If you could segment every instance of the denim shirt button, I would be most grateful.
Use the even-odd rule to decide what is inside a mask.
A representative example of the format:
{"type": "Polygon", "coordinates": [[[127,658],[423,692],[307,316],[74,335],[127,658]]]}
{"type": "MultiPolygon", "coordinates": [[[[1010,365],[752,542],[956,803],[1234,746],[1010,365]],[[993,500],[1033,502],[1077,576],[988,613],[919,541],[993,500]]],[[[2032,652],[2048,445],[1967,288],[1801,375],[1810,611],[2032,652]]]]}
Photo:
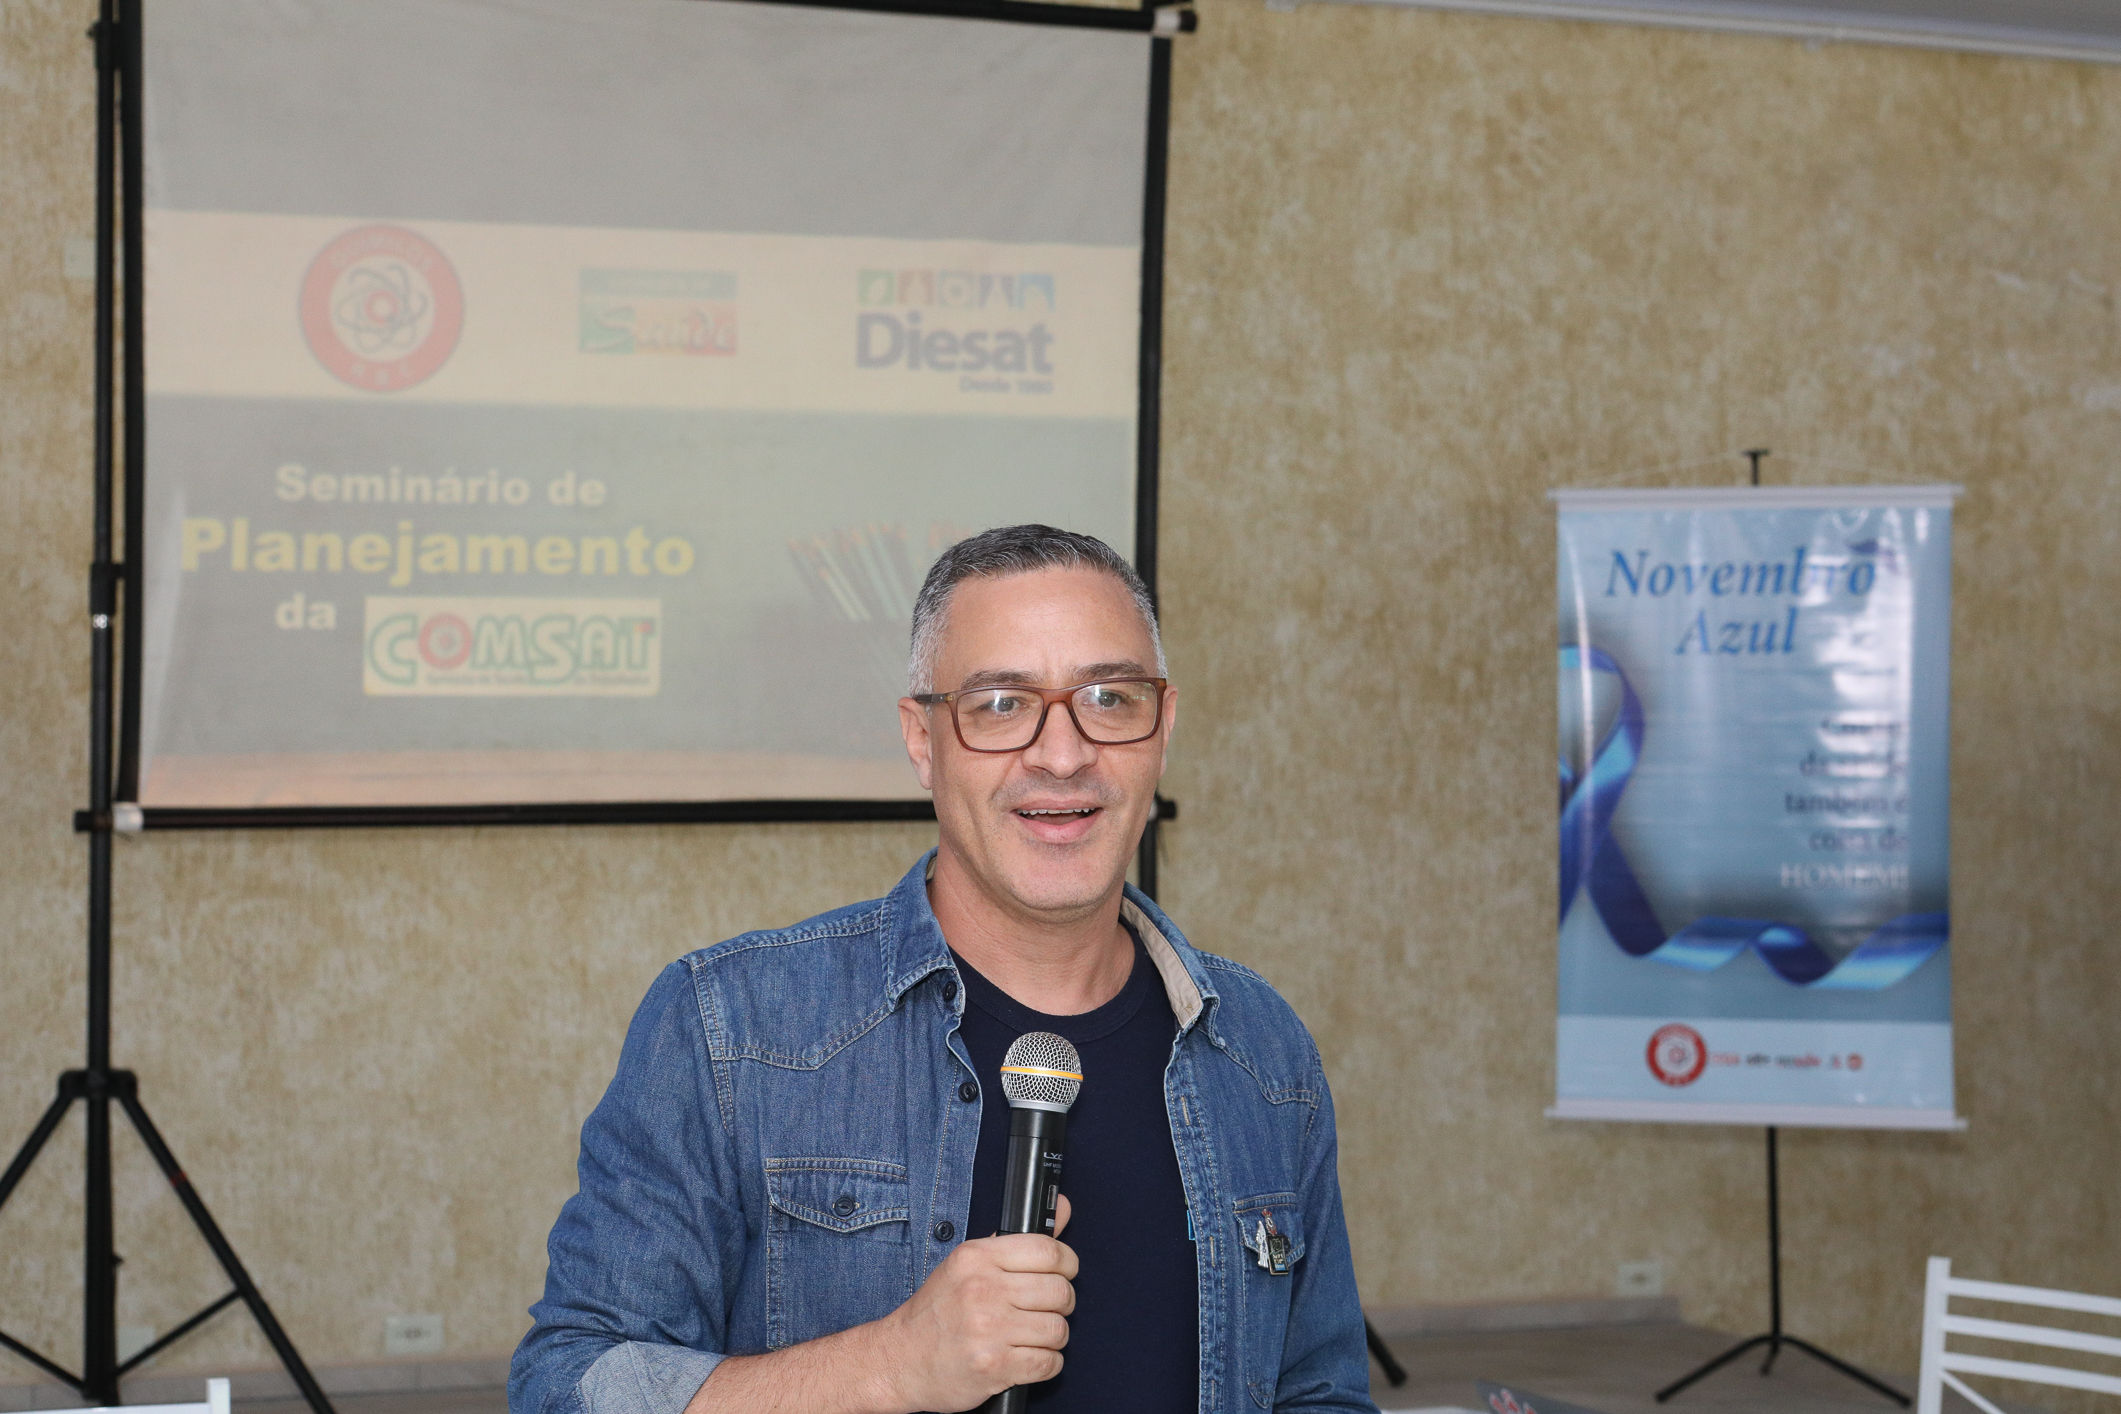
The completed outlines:
{"type": "Polygon", "coordinates": [[[969,1103],[979,1099],[979,1088],[976,1082],[969,1080],[962,1082],[958,1090],[959,1097],[963,1101],[969,1103]]]}
{"type": "Polygon", "coordinates": [[[954,1001],[958,990],[958,984],[954,978],[945,978],[942,984],[941,991],[943,999],[946,1003],[954,1001]]]}
{"type": "Polygon", "coordinates": [[[833,1212],[842,1217],[851,1216],[859,1206],[856,1200],[850,1195],[842,1195],[833,1203],[833,1212]]]}
{"type": "Polygon", "coordinates": [[[944,1220],[937,1223],[933,1231],[935,1239],[939,1242],[946,1243],[952,1240],[955,1235],[954,1223],[948,1220],[944,1220]]]}

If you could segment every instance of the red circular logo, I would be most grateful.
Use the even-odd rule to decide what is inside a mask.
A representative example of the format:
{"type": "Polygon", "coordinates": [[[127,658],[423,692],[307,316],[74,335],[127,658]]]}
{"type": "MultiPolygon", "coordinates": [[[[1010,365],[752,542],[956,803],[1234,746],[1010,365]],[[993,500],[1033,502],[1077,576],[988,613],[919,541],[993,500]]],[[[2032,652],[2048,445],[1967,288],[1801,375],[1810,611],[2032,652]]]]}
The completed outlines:
{"type": "Polygon", "coordinates": [[[300,320],[309,349],[327,370],[347,384],[370,392],[396,392],[423,382],[446,362],[457,344],[463,321],[463,292],[454,268],[436,245],[406,228],[379,224],[350,229],[323,248],[310,265],[301,289],[300,320]]]}
{"type": "Polygon", "coordinates": [[[1695,1081],[1705,1069],[1708,1053],[1704,1040],[1698,1032],[1686,1025],[1674,1023],[1661,1027],[1652,1035],[1647,1048],[1647,1060],[1651,1072],[1666,1086],[1683,1087],[1695,1081]]]}
{"type": "Polygon", "coordinates": [[[455,614],[441,613],[430,617],[419,629],[417,641],[420,654],[431,667],[445,671],[460,667],[469,659],[472,646],[472,633],[464,620],[455,614]]]}

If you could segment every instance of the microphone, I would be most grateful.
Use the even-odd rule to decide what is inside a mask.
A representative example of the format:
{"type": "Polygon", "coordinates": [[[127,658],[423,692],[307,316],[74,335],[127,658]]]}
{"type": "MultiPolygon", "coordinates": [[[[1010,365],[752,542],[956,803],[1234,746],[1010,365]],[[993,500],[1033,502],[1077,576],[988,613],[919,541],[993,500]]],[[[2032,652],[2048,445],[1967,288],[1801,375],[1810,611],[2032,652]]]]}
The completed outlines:
{"type": "MultiPolygon", "coordinates": [[[[1008,1049],[1000,1069],[1003,1090],[1012,1110],[1002,1215],[997,1234],[1054,1233],[1060,1179],[1065,1152],[1067,1112],[1077,1097],[1083,1078],[1078,1054],[1072,1043],[1052,1033],[1034,1032],[1021,1035],[1008,1049]]],[[[1030,1389],[1016,1385],[993,1396],[981,1406],[982,1414],[1024,1414],[1030,1389]]]]}

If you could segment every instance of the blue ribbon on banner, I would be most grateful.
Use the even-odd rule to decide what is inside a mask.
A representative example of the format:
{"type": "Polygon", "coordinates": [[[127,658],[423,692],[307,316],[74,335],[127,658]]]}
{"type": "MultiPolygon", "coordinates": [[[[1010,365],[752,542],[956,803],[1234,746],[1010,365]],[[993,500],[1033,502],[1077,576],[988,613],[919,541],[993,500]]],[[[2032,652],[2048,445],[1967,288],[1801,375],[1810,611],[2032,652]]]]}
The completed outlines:
{"type": "MultiPolygon", "coordinates": [[[[1948,943],[1948,913],[1910,913],[1889,920],[1839,963],[1800,927],[1768,920],[1705,916],[1666,936],[1610,828],[1614,812],[1640,757],[1645,725],[1641,704],[1616,660],[1594,646],[1588,650],[1589,670],[1611,674],[1620,684],[1620,708],[1579,775],[1565,756],[1560,759],[1560,912],[1564,918],[1579,892],[1586,891],[1611,937],[1626,953],[1704,972],[1718,968],[1751,947],[1779,977],[1792,984],[1825,989],[1878,990],[1900,981],[1948,943]]],[[[1563,677],[1584,672],[1584,650],[1572,645],[1559,649],[1563,677]]]]}

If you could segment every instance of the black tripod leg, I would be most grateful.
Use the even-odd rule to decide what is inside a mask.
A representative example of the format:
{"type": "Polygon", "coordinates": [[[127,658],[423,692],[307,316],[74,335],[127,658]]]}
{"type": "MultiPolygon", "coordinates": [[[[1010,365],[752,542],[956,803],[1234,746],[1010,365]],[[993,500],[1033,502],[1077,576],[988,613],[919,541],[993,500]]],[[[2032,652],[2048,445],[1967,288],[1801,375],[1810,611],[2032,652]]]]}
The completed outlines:
{"type": "MultiPolygon", "coordinates": [[[[67,1072],[61,1076],[55,1097],[0,1178],[0,1205],[4,1205],[61,1123],[74,1101],[82,1097],[82,1088],[78,1082],[80,1072],[67,1072]]],[[[0,1332],[0,1345],[78,1391],[84,1387],[82,1378],[70,1373],[46,1356],[4,1332],[0,1332]]]]}
{"type": "Polygon", "coordinates": [[[37,1351],[3,1332],[0,1332],[0,1347],[10,1351],[49,1374],[62,1383],[78,1391],[82,1385],[82,1380],[37,1351]]]}
{"type": "Polygon", "coordinates": [[[1774,1338],[1768,1335],[1760,1335],[1741,1342],[1707,1363],[1657,1392],[1654,1397],[1658,1403],[1666,1402],[1684,1389],[1736,1359],[1747,1351],[1760,1345],[1768,1343],[1774,1338]]]}
{"type": "Polygon", "coordinates": [[[1396,1360],[1393,1353],[1374,1327],[1365,1318],[1364,1326],[1368,1351],[1378,1363],[1391,1387],[1397,1388],[1405,1384],[1408,1378],[1405,1370],[1396,1360]]]}
{"type": "Polygon", "coordinates": [[[335,1414],[331,1403],[287,1335],[138,1100],[134,1086],[126,1084],[118,1094],[129,1118],[281,1361],[315,1414],[335,1414]]]}
{"type": "Polygon", "coordinates": [[[1784,1340],[1847,1376],[1890,1398],[1904,1408],[1912,1404],[1911,1398],[1858,1368],[1845,1362],[1805,1340],[1794,1336],[1784,1336],[1784,1340]]]}
{"type": "Polygon", "coordinates": [[[57,1094],[0,1179],[0,1207],[5,1204],[44,1146],[48,1142],[74,1101],[81,1096],[78,1088],[71,1088],[63,1077],[57,1094]]]}

